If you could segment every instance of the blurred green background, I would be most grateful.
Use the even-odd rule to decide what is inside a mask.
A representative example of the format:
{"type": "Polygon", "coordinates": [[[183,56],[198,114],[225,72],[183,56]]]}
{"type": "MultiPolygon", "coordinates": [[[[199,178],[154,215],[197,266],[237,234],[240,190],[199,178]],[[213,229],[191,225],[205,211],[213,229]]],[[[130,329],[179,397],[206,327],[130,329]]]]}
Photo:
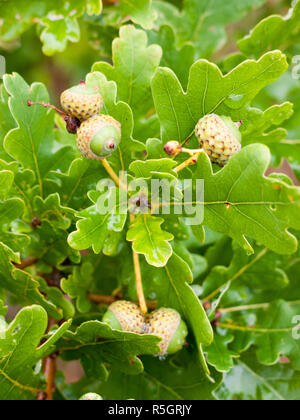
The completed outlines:
{"type": "MultiPolygon", "coordinates": [[[[0,54],[5,57],[7,73],[16,72],[20,73],[28,83],[38,81],[46,84],[50,93],[51,98],[54,104],[58,104],[59,95],[62,90],[84,78],[95,61],[104,60],[111,61],[111,42],[118,32],[115,27],[106,27],[102,21],[104,16],[92,17],[85,15],[78,19],[80,27],[81,39],[77,44],[69,42],[65,51],[50,57],[43,54],[41,42],[38,35],[39,27],[34,25],[18,38],[6,43],[0,38],[0,54]]],[[[290,6],[290,0],[269,0],[260,8],[252,12],[240,22],[227,26],[228,40],[223,48],[211,57],[211,61],[218,61],[233,52],[238,51],[236,41],[249,32],[252,27],[263,18],[273,13],[285,14],[290,6]]],[[[104,10],[109,14],[109,9],[115,7],[111,5],[105,5],[104,10]]],[[[183,0],[171,0],[171,2],[179,6],[183,0]]],[[[0,9],[4,10],[6,2],[0,1],[0,9]]],[[[1,11],[0,13],[0,28],[1,26],[1,11]]]]}

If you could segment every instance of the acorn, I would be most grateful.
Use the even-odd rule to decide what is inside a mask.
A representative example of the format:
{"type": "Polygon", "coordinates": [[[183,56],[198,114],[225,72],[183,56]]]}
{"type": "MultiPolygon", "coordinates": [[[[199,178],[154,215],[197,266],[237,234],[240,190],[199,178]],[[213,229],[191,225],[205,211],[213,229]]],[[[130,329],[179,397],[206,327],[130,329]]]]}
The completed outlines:
{"type": "Polygon", "coordinates": [[[204,149],[205,152],[209,157],[212,162],[222,167],[230,160],[230,158],[241,150],[241,135],[239,128],[243,122],[234,123],[230,117],[223,116],[219,116],[215,114],[209,114],[200,119],[195,129],[195,133],[199,141],[200,147],[204,149]]]}
{"type": "Polygon", "coordinates": [[[174,157],[182,153],[183,149],[181,145],[178,141],[169,141],[169,142],[165,144],[164,149],[165,152],[170,156],[174,157]]]}
{"type": "Polygon", "coordinates": [[[121,139],[121,124],[109,115],[97,115],[81,123],[81,124],[77,131],[77,145],[82,155],[93,160],[102,160],[110,156],[119,146],[121,139]]]}
{"type": "Polygon", "coordinates": [[[123,300],[120,300],[113,303],[109,306],[107,311],[104,315],[102,321],[107,324],[113,329],[140,334],[144,334],[146,330],[147,326],[145,322],[145,318],[143,314],[138,306],[132,302],[127,301],[123,300]]]}
{"type": "Polygon", "coordinates": [[[99,394],[93,393],[86,393],[88,394],[84,394],[80,399],[80,401],[89,401],[96,400],[100,401],[98,400],[103,400],[103,399],[99,394]]]}
{"type": "Polygon", "coordinates": [[[95,115],[99,114],[103,106],[103,99],[96,86],[94,87],[88,86],[84,81],[79,84],[65,91],[61,95],[61,104],[66,113],[71,116],[76,118],[81,121],[83,121],[95,115]]]}
{"type": "Polygon", "coordinates": [[[161,308],[151,313],[148,319],[148,333],[158,336],[162,338],[161,342],[159,344],[161,351],[157,356],[163,356],[169,354],[173,354],[182,349],[185,342],[186,337],[188,333],[187,327],[185,323],[181,318],[180,314],[176,310],[169,308],[161,308]]]}

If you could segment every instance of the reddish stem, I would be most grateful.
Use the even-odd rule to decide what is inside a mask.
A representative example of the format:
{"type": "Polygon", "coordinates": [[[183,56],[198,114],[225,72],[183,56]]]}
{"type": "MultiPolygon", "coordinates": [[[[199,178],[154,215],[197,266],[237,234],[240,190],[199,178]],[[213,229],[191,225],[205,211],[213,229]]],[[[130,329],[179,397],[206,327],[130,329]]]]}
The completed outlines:
{"type": "MultiPolygon", "coordinates": [[[[56,368],[56,359],[58,355],[59,354],[55,352],[43,359],[43,371],[46,379],[47,385],[46,391],[42,392],[37,395],[37,400],[46,400],[50,401],[53,400],[53,395],[55,391],[56,368]]],[[[52,326],[55,325],[55,321],[51,318],[49,318],[47,332],[49,332],[52,326]]],[[[43,339],[41,343],[44,341],[43,339]]]]}
{"type": "Polygon", "coordinates": [[[57,356],[54,352],[54,354],[47,357],[44,363],[44,372],[47,382],[46,396],[45,400],[53,400],[53,394],[55,390],[55,386],[56,368],[56,358],[57,356]]]}
{"type": "Polygon", "coordinates": [[[56,107],[50,104],[48,104],[44,102],[32,102],[32,101],[28,99],[27,101],[27,105],[29,106],[38,105],[42,106],[46,108],[50,108],[54,110],[65,117],[66,117],[70,116],[56,107]]]}

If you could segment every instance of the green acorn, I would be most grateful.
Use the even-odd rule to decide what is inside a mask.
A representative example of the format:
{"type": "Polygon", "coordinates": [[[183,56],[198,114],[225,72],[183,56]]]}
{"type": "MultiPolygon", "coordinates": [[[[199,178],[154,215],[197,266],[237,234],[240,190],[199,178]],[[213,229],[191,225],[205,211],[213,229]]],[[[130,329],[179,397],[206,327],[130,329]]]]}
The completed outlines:
{"type": "Polygon", "coordinates": [[[103,398],[99,395],[95,393],[86,393],[88,394],[84,394],[80,399],[80,401],[89,401],[96,400],[100,401],[98,400],[103,400],[103,398]]]}
{"type": "Polygon", "coordinates": [[[97,115],[81,123],[81,124],[77,132],[77,145],[82,155],[93,160],[101,160],[108,157],[116,150],[120,143],[121,139],[121,124],[110,116],[106,115],[97,115]]]}
{"type": "Polygon", "coordinates": [[[103,106],[103,100],[101,95],[99,92],[97,87],[91,87],[85,84],[85,82],[81,82],[80,84],[69,89],[65,91],[61,94],[61,104],[66,113],[82,121],[83,121],[95,115],[99,114],[103,106]]]}
{"type": "Polygon", "coordinates": [[[151,313],[148,319],[148,333],[158,336],[162,338],[162,340],[159,344],[161,351],[157,356],[163,356],[167,354],[171,354],[175,353],[181,349],[185,343],[185,339],[188,333],[187,327],[185,323],[181,318],[180,314],[176,310],[168,308],[161,308],[151,313]]]}
{"type": "Polygon", "coordinates": [[[137,334],[141,334],[145,333],[146,327],[145,318],[143,314],[137,305],[132,302],[121,300],[115,302],[110,305],[107,311],[104,315],[102,321],[107,324],[111,326],[113,329],[136,333],[137,334]]]}
{"type": "Polygon", "coordinates": [[[242,123],[234,123],[230,117],[223,116],[219,116],[215,114],[209,114],[200,119],[195,129],[195,133],[199,141],[199,144],[204,150],[210,158],[212,162],[217,164],[222,167],[229,161],[229,159],[241,150],[241,135],[239,128],[242,123]]]}

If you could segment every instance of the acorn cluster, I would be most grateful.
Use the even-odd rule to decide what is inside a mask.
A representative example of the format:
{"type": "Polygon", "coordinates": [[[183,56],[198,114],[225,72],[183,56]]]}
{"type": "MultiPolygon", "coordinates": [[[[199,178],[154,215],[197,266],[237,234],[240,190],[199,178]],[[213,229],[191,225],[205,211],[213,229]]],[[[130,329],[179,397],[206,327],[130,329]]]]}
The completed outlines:
{"type": "Polygon", "coordinates": [[[114,329],[139,334],[148,334],[155,335],[161,338],[159,345],[160,347],[160,351],[156,356],[163,356],[175,353],[183,347],[188,332],[186,324],[181,318],[180,314],[176,310],[169,308],[161,308],[145,316],[137,305],[131,302],[123,300],[119,300],[111,304],[103,317],[103,322],[109,325],[114,329]]]}
{"type": "Polygon", "coordinates": [[[68,116],[65,119],[67,123],[67,130],[72,133],[77,133],[77,145],[82,155],[89,159],[96,160],[102,160],[110,156],[119,146],[121,139],[121,124],[109,115],[100,114],[103,107],[103,99],[96,85],[92,87],[83,82],[63,92],[61,96],[61,104],[68,116]]]}

